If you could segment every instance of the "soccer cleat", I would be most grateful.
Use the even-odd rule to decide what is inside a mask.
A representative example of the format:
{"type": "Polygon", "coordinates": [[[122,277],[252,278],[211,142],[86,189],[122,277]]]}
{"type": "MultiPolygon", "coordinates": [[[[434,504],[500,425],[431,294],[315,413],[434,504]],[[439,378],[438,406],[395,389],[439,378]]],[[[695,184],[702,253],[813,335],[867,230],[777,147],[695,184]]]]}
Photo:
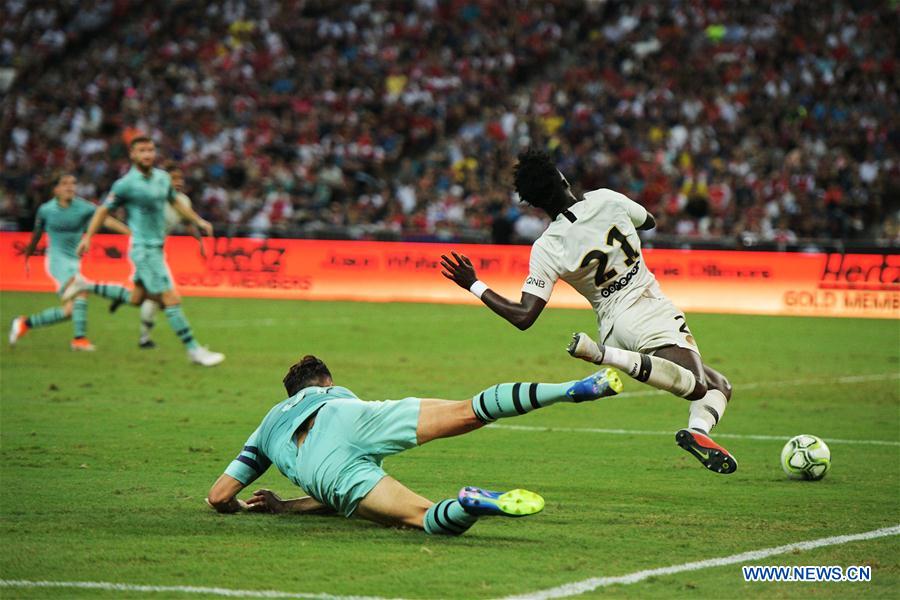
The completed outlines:
{"type": "Polygon", "coordinates": [[[593,400],[603,397],[613,396],[621,392],[624,386],[617,373],[612,368],[605,368],[583,379],[576,382],[568,389],[566,393],[575,403],[593,400]]]}
{"type": "Polygon", "coordinates": [[[598,345],[588,334],[581,332],[577,332],[573,334],[572,339],[567,348],[567,352],[572,356],[595,364],[603,364],[604,349],[602,345],[598,345]]]}
{"type": "Polygon", "coordinates": [[[115,299],[110,302],[108,309],[109,313],[115,313],[118,309],[125,301],[122,299],[115,299]]]}
{"type": "Polygon", "coordinates": [[[28,332],[30,328],[27,323],[27,318],[24,316],[18,316],[12,320],[9,336],[10,345],[15,345],[18,340],[28,332]]]}
{"type": "Polygon", "coordinates": [[[70,346],[71,350],[76,351],[83,351],[92,352],[96,349],[94,345],[86,338],[75,338],[71,341],[70,346]]]}
{"type": "Polygon", "coordinates": [[[156,344],[152,339],[146,338],[148,339],[143,339],[139,341],[139,348],[144,349],[156,349],[156,344]]]}
{"type": "Polygon", "coordinates": [[[208,367],[216,366],[225,360],[225,355],[221,353],[211,351],[202,346],[198,346],[188,351],[188,355],[191,362],[208,367]]]}
{"type": "Polygon", "coordinates": [[[734,457],[724,448],[715,443],[709,436],[697,430],[683,429],[676,432],[675,441],[679,446],[693,455],[708,469],[714,472],[724,474],[731,474],[737,470],[738,464],[734,457]]]}
{"type": "Polygon", "coordinates": [[[516,489],[506,492],[496,492],[474,487],[464,487],[459,492],[458,501],[468,514],[479,516],[493,516],[522,517],[535,514],[543,510],[545,503],[543,497],[533,492],[522,489],[516,489]]]}
{"type": "Polygon", "coordinates": [[[81,293],[89,290],[91,284],[85,280],[81,275],[75,275],[62,292],[61,297],[62,302],[67,302],[71,300],[76,296],[81,293]]]}

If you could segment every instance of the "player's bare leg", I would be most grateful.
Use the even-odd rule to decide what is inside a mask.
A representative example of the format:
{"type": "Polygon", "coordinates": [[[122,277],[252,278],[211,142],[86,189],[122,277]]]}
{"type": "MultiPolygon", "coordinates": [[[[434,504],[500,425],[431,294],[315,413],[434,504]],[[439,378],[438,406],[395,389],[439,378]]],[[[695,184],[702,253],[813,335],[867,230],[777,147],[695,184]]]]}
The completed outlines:
{"type": "Polygon", "coordinates": [[[607,365],[615,367],[639,381],[690,400],[702,398],[706,392],[706,387],[699,355],[688,350],[673,347],[686,353],[676,361],[657,352],[652,355],[597,344],[587,333],[575,333],[567,349],[571,356],[599,365],[607,365]]]}
{"type": "Polygon", "coordinates": [[[656,351],[656,356],[675,362],[689,368],[704,384],[706,391],[702,398],[692,401],[689,410],[689,422],[687,428],[679,430],[675,436],[676,443],[683,449],[693,455],[709,470],[723,474],[733,473],[737,469],[738,463],[728,450],[714,441],[710,436],[710,432],[724,414],[731,391],[731,386],[727,379],[715,370],[702,364],[699,355],[695,352],[675,346],[669,346],[656,351]]]}
{"type": "Polygon", "coordinates": [[[657,388],[691,400],[689,427],[676,432],[676,443],[694,456],[709,470],[724,474],[733,473],[737,468],[737,462],[727,450],[712,440],[708,433],[723,416],[732,387],[723,376],[714,370],[704,366],[698,352],[672,345],[658,349],[651,355],[598,344],[585,333],[575,333],[567,351],[573,356],[597,364],[607,364],[620,369],[636,379],[657,388]]]}
{"type": "Polygon", "coordinates": [[[416,441],[420,445],[436,439],[461,435],[475,430],[500,418],[513,417],[526,414],[531,411],[561,402],[575,403],[594,400],[619,393],[623,386],[617,374],[611,369],[603,369],[583,379],[561,383],[505,383],[492,386],[465,402],[437,399],[421,399],[416,441]]]}

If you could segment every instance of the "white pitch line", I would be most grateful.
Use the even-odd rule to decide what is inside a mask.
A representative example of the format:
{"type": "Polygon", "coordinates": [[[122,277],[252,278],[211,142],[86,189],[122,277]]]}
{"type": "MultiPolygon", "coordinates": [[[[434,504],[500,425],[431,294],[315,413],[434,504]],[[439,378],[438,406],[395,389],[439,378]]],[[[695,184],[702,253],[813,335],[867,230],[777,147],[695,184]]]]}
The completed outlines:
{"type": "Polygon", "coordinates": [[[737,564],[752,564],[762,559],[791,552],[807,550],[859,541],[870,540],[889,536],[900,535],[900,524],[863,533],[823,538],[741,553],[729,556],[640,571],[621,576],[609,577],[595,577],[547,589],[520,595],[507,596],[502,600],[544,600],[574,596],[595,590],[599,588],[618,584],[625,585],[637,583],[653,577],[666,576],[686,572],[737,564]]]}
{"type": "MultiPolygon", "coordinates": [[[[900,524],[863,533],[823,538],[741,553],[729,556],[640,571],[621,576],[609,577],[596,577],[526,594],[507,596],[502,600],[546,600],[582,594],[599,588],[618,584],[625,585],[636,583],[654,577],[671,575],[680,573],[741,563],[750,563],[776,555],[891,536],[900,534],[900,524]]],[[[0,580],[0,587],[25,588],[92,589],[96,590],[130,592],[202,594],[229,597],[320,600],[387,600],[381,597],[363,596],[341,596],[323,593],[298,593],[269,590],[245,590],[226,588],[187,586],[165,586],[83,581],[0,580]]]]}
{"type": "MultiPolygon", "coordinates": [[[[634,430],[622,429],[588,428],[557,427],[553,426],[531,426],[496,424],[491,424],[486,427],[492,429],[544,432],[589,433],[620,435],[631,435],[670,436],[674,435],[672,431],[634,430]]],[[[766,441],[778,441],[785,442],[790,439],[791,435],[778,436],[772,435],[738,434],[716,433],[714,437],[719,438],[748,439],[766,441]]],[[[869,445],[900,446],[900,441],[878,440],[861,440],[830,438],[826,439],[826,443],[869,445]]]]}
{"type": "Polygon", "coordinates": [[[43,581],[21,580],[0,580],[0,587],[19,588],[40,588],[85,589],[127,592],[201,594],[227,597],[324,600],[388,600],[384,598],[369,596],[341,596],[324,593],[296,593],[271,590],[246,590],[212,587],[146,585],[104,582],[78,581],[43,581]]]}

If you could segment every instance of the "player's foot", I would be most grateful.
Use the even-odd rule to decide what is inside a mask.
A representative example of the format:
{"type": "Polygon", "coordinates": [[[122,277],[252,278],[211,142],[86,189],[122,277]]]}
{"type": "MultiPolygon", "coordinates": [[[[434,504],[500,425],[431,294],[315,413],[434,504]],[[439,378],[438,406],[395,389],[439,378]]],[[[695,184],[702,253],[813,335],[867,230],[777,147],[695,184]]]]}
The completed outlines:
{"type": "Polygon", "coordinates": [[[115,299],[110,302],[108,309],[111,314],[116,312],[121,305],[126,302],[122,299],[115,299]]]}
{"type": "Polygon", "coordinates": [[[467,513],[480,516],[494,516],[521,517],[536,514],[544,508],[545,502],[541,496],[533,492],[522,489],[516,489],[506,492],[496,492],[474,487],[464,487],[459,491],[458,500],[467,513]]]}
{"type": "Polygon", "coordinates": [[[75,338],[71,341],[70,346],[71,350],[76,351],[83,351],[92,352],[96,349],[94,345],[86,338],[75,338]]]}
{"type": "Polygon", "coordinates": [[[30,328],[27,323],[27,318],[24,316],[18,316],[13,319],[11,325],[9,336],[10,345],[15,345],[18,340],[28,332],[30,328]]]}
{"type": "Polygon", "coordinates": [[[146,338],[148,339],[143,339],[139,340],[139,348],[144,349],[156,349],[156,344],[152,339],[146,338]]]}
{"type": "Polygon", "coordinates": [[[588,334],[581,332],[574,333],[571,341],[567,348],[567,352],[572,356],[595,364],[603,364],[604,348],[602,345],[598,345],[588,334]]]}
{"type": "Polygon", "coordinates": [[[188,351],[188,355],[191,362],[204,366],[211,367],[219,364],[224,361],[225,355],[221,353],[211,351],[202,346],[198,346],[188,351]]]}
{"type": "Polygon", "coordinates": [[[731,474],[737,470],[738,464],[734,457],[724,448],[714,442],[708,435],[694,429],[683,429],[676,432],[675,441],[679,446],[693,455],[708,469],[714,472],[724,474],[731,474]]]}
{"type": "Polygon", "coordinates": [[[575,403],[593,400],[603,397],[613,396],[621,392],[624,386],[617,373],[612,368],[605,368],[575,383],[567,390],[567,394],[575,403]]]}
{"type": "Polygon", "coordinates": [[[79,294],[89,290],[90,284],[80,275],[75,275],[64,289],[61,295],[61,299],[64,303],[69,301],[79,294]]]}

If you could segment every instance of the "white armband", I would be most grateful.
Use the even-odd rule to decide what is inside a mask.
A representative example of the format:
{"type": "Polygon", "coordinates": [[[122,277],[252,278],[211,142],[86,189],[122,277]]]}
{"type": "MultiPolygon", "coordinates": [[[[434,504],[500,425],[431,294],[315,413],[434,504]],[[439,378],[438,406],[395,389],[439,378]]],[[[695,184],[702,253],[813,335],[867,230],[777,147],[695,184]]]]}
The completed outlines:
{"type": "Polygon", "coordinates": [[[479,280],[477,280],[470,286],[469,291],[473,294],[478,298],[481,299],[484,292],[488,290],[488,286],[483,282],[479,280]]]}

